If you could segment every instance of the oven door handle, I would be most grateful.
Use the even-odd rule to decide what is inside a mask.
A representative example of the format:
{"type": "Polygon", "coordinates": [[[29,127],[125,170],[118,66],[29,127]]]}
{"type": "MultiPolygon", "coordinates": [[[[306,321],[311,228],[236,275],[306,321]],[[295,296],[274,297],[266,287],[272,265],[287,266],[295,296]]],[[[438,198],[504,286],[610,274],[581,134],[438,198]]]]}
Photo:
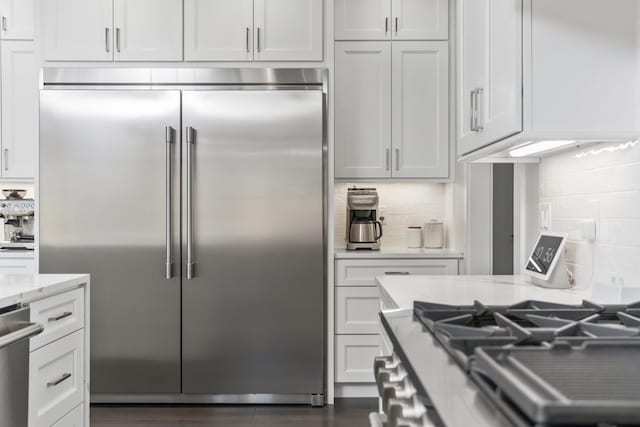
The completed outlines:
{"type": "Polygon", "coordinates": [[[32,337],[41,333],[44,329],[43,325],[36,323],[30,323],[28,326],[17,331],[1,336],[0,337],[0,349],[16,343],[20,341],[28,339],[32,337]]]}

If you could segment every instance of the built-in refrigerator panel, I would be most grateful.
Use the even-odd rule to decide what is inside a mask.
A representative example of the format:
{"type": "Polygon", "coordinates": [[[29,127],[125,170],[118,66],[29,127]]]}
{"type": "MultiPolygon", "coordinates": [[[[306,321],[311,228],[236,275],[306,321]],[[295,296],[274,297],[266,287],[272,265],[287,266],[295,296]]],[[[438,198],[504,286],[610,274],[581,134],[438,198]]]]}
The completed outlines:
{"type": "Polygon", "coordinates": [[[180,243],[180,92],[171,90],[45,90],[41,91],[40,148],[40,272],[45,273],[91,273],[91,391],[94,397],[101,394],[174,394],[180,392],[180,300],[181,296],[180,243]],[[175,260],[169,279],[166,263],[168,254],[175,260]]]}
{"type": "Polygon", "coordinates": [[[267,90],[254,87],[245,90],[183,91],[183,236],[182,387],[185,394],[234,395],[225,401],[242,402],[238,395],[255,395],[247,401],[261,401],[259,395],[298,395],[322,394],[324,387],[324,313],[323,94],[321,85],[306,89],[267,90]],[[194,266],[191,278],[187,266],[190,262],[194,266]]]}

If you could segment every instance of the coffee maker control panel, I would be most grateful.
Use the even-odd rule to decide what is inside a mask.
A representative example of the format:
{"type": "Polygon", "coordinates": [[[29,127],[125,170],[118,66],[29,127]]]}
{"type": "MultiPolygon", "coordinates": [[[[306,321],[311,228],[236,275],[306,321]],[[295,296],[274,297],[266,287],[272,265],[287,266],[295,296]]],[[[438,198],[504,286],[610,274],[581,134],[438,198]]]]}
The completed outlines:
{"type": "Polygon", "coordinates": [[[34,200],[24,199],[18,200],[4,200],[0,201],[0,215],[6,218],[8,217],[29,216],[33,215],[35,211],[35,204],[34,200]]]}

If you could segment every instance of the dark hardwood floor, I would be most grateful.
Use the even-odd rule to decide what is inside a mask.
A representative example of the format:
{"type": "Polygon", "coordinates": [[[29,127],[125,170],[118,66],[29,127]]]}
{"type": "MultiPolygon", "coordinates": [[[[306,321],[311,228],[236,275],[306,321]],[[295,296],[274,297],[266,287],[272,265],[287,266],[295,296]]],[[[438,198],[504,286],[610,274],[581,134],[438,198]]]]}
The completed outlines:
{"type": "Polygon", "coordinates": [[[203,427],[207,426],[226,427],[246,427],[250,426],[269,427],[283,426],[288,427],[296,426],[313,427],[368,427],[368,413],[377,410],[377,399],[337,399],[335,405],[322,408],[313,408],[309,406],[120,406],[92,406],[91,411],[91,427],[125,427],[129,426],[166,427],[203,427]]]}

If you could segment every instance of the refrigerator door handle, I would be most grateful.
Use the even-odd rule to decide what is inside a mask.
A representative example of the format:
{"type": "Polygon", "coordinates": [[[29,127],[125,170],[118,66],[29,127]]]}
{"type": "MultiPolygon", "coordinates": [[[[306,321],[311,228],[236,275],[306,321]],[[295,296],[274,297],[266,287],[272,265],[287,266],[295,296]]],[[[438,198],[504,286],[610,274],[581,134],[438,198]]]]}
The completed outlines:
{"type": "Polygon", "coordinates": [[[165,126],[166,157],[166,192],[165,196],[166,210],[166,230],[166,279],[170,280],[173,276],[172,272],[173,268],[172,251],[172,154],[174,138],[174,128],[170,126],[165,126]]]}
{"type": "Polygon", "coordinates": [[[195,133],[193,127],[187,127],[186,130],[186,192],[186,243],[187,249],[186,276],[187,280],[191,280],[193,277],[193,244],[192,221],[192,163],[194,139],[195,133]]]}

